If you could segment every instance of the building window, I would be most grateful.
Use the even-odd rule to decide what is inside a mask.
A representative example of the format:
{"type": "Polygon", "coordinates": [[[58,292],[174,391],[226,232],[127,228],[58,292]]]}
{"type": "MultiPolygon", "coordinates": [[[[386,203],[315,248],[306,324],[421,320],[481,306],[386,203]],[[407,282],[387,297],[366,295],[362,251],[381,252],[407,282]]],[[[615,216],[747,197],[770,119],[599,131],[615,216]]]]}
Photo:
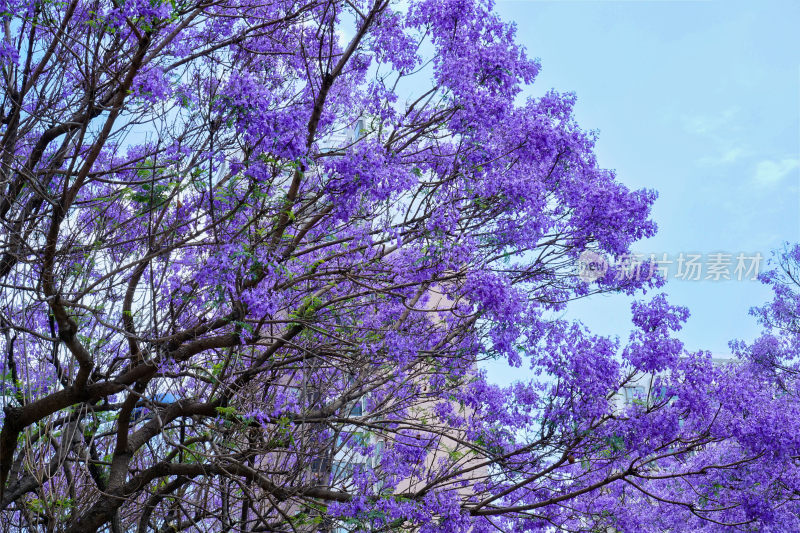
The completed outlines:
{"type": "Polygon", "coordinates": [[[634,402],[638,400],[640,403],[646,399],[645,386],[624,386],[625,404],[628,405],[634,404],[634,402]]]}
{"type": "Polygon", "coordinates": [[[329,471],[331,467],[331,459],[324,457],[314,457],[311,461],[310,468],[312,472],[319,473],[325,473],[329,471]]]}
{"type": "Polygon", "coordinates": [[[350,416],[357,417],[363,416],[364,408],[364,399],[360,398],[350,410],[350,416]]]}

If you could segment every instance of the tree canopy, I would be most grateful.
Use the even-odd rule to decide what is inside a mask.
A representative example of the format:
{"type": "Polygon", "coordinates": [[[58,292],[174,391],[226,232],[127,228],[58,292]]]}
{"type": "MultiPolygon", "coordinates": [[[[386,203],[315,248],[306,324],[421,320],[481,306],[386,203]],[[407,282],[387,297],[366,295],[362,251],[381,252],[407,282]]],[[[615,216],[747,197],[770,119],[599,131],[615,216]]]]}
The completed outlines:
{"type": "MultiPolygon", "coordinates": [[[[168,0],[3,0],[0,50],[3,90],[0,106],[0,336],[3,369],[0,444],[0,523],[6,531],[418,531],[422,532],[798,530],[798,389],[787,373],[744,356],[735,366],[714,366],[708,353],[686,353],[674,334],[689,314],[660,295],[633,305],[630,339],[608,339],[558,317],[571,300],[603,292],[635,294],[661,285],[649,269],[627,276],[624,261],[632,244],[655,233],[652,190],[630,190],[596,163],[593,132],[583,131],[572,118],[574,95],[552,92],[525,100],[520,94],[541,68],[514,40],[515,30],[483,0],[168,0]],[[492,358],[519,369],[520,381],[506,388],[490,384],[480,364],[492,358]],[[587,250],[611,259],[607,275],[588,281],[574,274],[577,260],[587,250]],[[646,393],[621,406],[617,391],[645,376],[646,393]]],[[[740,344],[742,354],[762,351],[740,344]]]]}

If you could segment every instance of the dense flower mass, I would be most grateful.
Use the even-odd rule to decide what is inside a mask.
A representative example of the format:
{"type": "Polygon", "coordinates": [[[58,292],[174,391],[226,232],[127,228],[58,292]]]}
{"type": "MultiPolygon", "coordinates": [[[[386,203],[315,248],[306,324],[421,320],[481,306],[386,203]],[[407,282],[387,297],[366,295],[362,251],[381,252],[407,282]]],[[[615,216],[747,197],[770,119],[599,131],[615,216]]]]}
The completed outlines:
{"type": "MultiPolygon", "coordinates": [[[[687,354],[675,334],[689,314],[660,296],[634,304],[628,342],[594,335],[582,325],[558,318],[569,301],[602,292],[635,293],[660,286],[658,278],[608,276],[589,283],[576,276],[576,259],[587,249],[618,260],[657,229],[649,215],[655,192],[629,190],[594,159],[594,134],[581,130],[572,117],[575,96],[553,92],[523,101],[519,95],[541,69],[515,41],[515,28],[494,14],[490,0],[210,0],[44,1],[2,0],[0,139],[0,327],[3,408],[0,435],[0,526],[5,531],[408,531],[431,532],[800,530],[797,404],[798,277],[770,274],[777,300],[758,314],[772,331],[752,346],[736,344],[741,361],[720,367],[705,353],[687,354]],[[481,364],[495,359],[518,368],[519,381],[505,389],[488,382],[481,364]]],[[[795,248],[786,258],[800,264],[795,248]]]]}

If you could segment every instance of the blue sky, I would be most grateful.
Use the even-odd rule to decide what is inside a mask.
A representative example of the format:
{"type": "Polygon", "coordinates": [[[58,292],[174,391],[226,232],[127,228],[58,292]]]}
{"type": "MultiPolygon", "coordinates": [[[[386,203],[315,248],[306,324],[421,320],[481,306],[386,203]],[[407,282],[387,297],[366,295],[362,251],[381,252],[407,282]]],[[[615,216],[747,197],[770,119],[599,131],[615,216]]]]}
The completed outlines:
{"type": "MultiPolygon", "coordinates": [[[[659,225],[659,235],[636,246],[639,252],[667,253],[673,258],[680,253],[760,253],[766,256],[785,241],[800,241],[800,41],[800,2],[743,2],[728,0],[684,1],[576,1],[498,0],[496,11],[518,25],[518,40],[525,45],[530,56],[541,58],[543,70],[528,94],[537,96],[552,88],[577,93],[576,117],[583,128],[599,130],[598,156],[602,167],[616,169],[619,180],[633,188],[648,187],[660,192],[652,215],[659,225]]],[[[734,338],[751,339],[760,331],[747,310],[769,299],[769,290],[756,281],[672,281],[664,288],[673,303],[689,306],[692,316],[680,335],[689,349],[707,349],[717,354],[728,354],[727,342],[734,338]]],[[[596,333],[625,336],[629,330],[630,297],[600,296],[574,304],[567,316],[581,319],[596,333]]],[[[510,377],[493,369],[499,382],[510,377]]]]}

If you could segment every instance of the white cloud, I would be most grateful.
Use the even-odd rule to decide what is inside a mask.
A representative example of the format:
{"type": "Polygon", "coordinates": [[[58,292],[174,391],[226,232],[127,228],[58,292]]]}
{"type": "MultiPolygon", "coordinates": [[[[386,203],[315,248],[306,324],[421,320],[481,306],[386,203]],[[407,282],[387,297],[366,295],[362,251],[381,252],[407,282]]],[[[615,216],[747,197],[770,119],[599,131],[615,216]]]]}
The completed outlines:
{"type": "Polygon", "coordinates": [[[777,184],[785,177],[800,166],[800,161],[796,158],[785,158],[777,161],[769,160],[763,160],[756,165],[754,178],[757,184],[763,186],[771,186],[777,184]]]}
{"type": "Polygon", "coordinates": [[[739,107],[731,107],[713,115],[697,115],[691,116],[683,114],[682,118],[684,129],[688,132],[696,135],[716,137],[719,132],[729,129],[730,125],[735,122],[739,114],[739,107]]]}
{"type": "Polygon", "coordinates": [[[706,166],[714,166],[731,164],[743,158],[752,155],[751,151],[742,147],[732,147],[717,155],[704,157],[699,160],[700,164],[706,166]]]}
{"type": "Polygon", "coordinates": [[[753,155],[753,151],[747,145],[742,134],[743,118],[739,107],[734,106],[710,114],[686,115],[681,116],[684,131],[698,138],[695,142],[699,143],[705,150],[706,155],[697,161],[700,166],[709,167],[730,165],[753,155]]]}

